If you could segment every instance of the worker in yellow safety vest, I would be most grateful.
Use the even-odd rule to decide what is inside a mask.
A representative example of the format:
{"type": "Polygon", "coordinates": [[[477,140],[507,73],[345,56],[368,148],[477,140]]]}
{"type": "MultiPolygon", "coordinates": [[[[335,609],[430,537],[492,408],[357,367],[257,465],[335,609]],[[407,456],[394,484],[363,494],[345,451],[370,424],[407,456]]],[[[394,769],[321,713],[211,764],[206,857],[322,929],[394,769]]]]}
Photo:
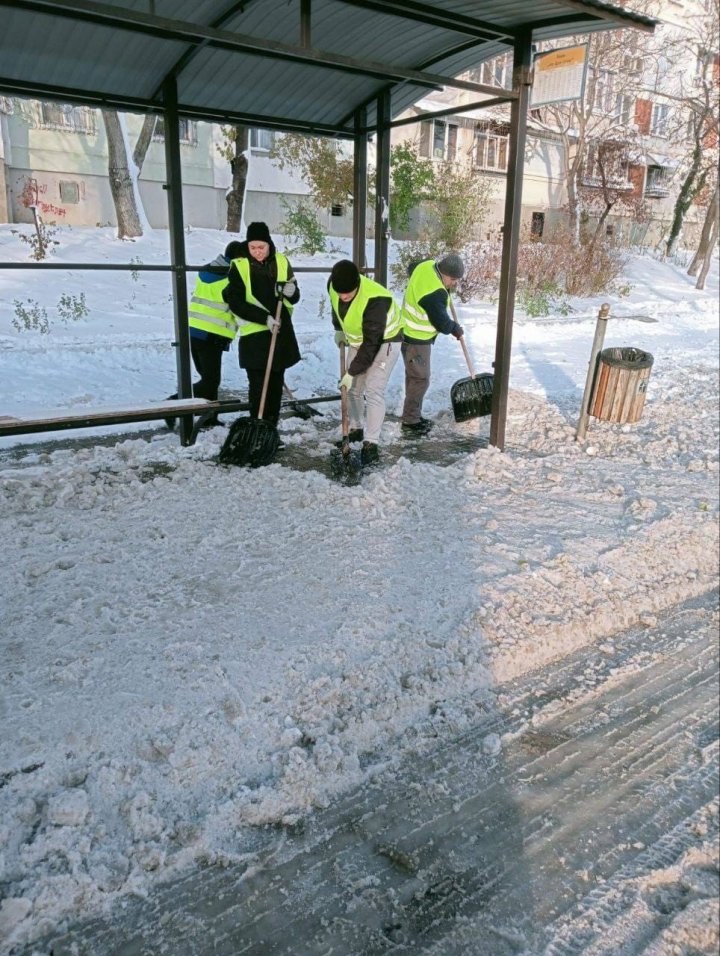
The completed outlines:
{"type": "Polygon", "coordinates": [[[458,254],[451,253],[438,260],[430,259],[411,264],[409,281],[402,304],[403,334],[402,354],[405,368],[405,396],[402,417],[401,432],[406,437],[417,437],[427,434],[433,423],[422,416],[422,404],[430,382],[432,344],[439,334],[452,335],[459,340],[463,335],[463,328],[449,315],[450,295],[464,274],[464,262],[458,254]]]}
{"type": "Polygon", "coordinates": [[[238,320],[239,336],[239,363],[248,376],[250,416],[257,419],[278,301],[281,305],[280,322],[271,366],[263,418],[273,426],[277,426],[283,394],[285,370],[300,361],[301,357],[292,321],[293,307],[301,297],[292,268],[286,256],[276,250],[266,222],[252,222],[248,227],[246,240],[231,265],[228,283],[223,293],[224,299],[238,320]]]}
{"type": "MultiPolygon", "coordinates": [[[[214,260],[203,267],[198,274],[188,309],[190,344],[192,360],[200,379],[192,385],[194,397],[217,401],[221,379],[222,354],[228,350],[237,333],[237,321],[223,297],[223,291],[228,283],[228,274],[231,262],[240,252],[242,244],[236,240],[227,245],[223,255],[218,255],[214,260]]],[[[174,428],[176,418],[166,418],[165,422],[170,429],[174,428]]],[[[220,425],[216,416],[207,422],[207,426],[220,425]]],[[[169,399],[176,399],[178,394],[173,394],[169,399]]]]}
{"type": "Polygon", "coordinates": [[[402,331],[400,311],[391,293],[382,285],[361,274],[355,264],[349,260],[341,260],[333,266],[328,286],[336,344],[349,346],[347,371],[339,386],[347,388],[350,441],[363,441],[361,457],[364,464],[371,464],[379,459],[378,444],[386,410],[385,393],[389,378],[400,354],[402,331]]]}

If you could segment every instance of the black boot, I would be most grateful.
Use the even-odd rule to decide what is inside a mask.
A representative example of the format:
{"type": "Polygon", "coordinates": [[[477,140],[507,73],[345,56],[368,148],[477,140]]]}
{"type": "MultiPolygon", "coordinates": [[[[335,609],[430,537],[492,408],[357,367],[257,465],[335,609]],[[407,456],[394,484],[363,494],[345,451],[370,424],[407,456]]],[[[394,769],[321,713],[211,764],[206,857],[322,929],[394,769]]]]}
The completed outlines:
{"type": "Polygon", "coordinates": [[[373,464],[379,460],[379,451],[378,444],[364,440],[361,452],[361,461],[363,465],[369,465],[373,464]]]}
{"type": "Polygon", "coordinates": [[[434,424],[432,421],[421,417],[417,423],[402,423],[401,430],[404,437],[419,437],[428,434],[434,424]]]}

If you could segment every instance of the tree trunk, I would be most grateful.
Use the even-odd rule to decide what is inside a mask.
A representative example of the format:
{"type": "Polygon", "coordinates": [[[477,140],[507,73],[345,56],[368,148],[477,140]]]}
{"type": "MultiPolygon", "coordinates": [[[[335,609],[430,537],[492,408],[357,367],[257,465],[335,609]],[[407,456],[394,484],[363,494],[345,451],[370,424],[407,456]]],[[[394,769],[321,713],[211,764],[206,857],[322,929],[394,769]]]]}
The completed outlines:
{"type": "Polygon", "coordinates": [[[714,254],[718,236],[718,218],[715,216],[710,238],[702,267],[696,285],[696,289],[703,290],[705,286],[706,279],[711,263],[714,254]]]}
{"type": "Polygon", "coordinates": [[[143,125],[133,152],[133,161],[137,169],[137,175],[140,175],[145,158],[150,145],[157,121],[157,116],[153,114],[149,114],[144,117],[143,125]]]}
{"type": "Polygon", "coordinates": [[[707,210],[699,242],[698,248],[692,261],[686,273],[691,276],[696,276],[700,267],[701,262],[705,259],[711,233],[718,216],[718,203],[720,196],[720,188],[716,183],[716,187],[707,210]]]}
{"type": "Polygon", "coordinates": [[[701,167],[702,151],[700,144],[696,143],[690,168],[682,184],[674,206],[672,222],[666,245],[666,256],[672,255],[675,251],[685,217],[694,197],[698,194],[701,187],[698,180],[699,171],[701,167]]]}
{"type": "Polygon", "coordinates": [[[600,237],[604,224],[615,203],[606,201],[604,209],[600,217],[594,234],[589,244],[589,248],[592,250],[600,237]]]}
{"type": "Polygon", "coordinates": [[[136,204],[133,183],[129,170],[126,143],[119,118],[116,110],[101,110],[106,131],[108,144],[108,171],[111,191],[115,208],[118,228],[118,238],[122,239],[140,237],[143,232],[136,204]]]}
{"type": "Polygon", "coordinates": [[[232,185],[226,196],[227,208],[226,228],[228,232],[240,234],[248,170],[249,128],[245,126],[235,126],[234,155],[230,162],[232,174],[232,185]]]}

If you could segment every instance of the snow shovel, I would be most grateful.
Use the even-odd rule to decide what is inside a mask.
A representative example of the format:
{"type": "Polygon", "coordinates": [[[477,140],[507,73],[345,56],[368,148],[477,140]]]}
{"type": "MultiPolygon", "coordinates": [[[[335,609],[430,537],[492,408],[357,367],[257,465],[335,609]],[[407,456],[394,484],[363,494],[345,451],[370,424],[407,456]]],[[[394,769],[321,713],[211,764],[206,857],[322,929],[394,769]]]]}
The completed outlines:
{"type": "MultiPolygon", "coordinates": [[[[362,464],[358,455],[352,451],[349,440],[349,421],[347,388],[342,386],[340,390],[341,398],[341,419],[342,437],[340,449],[333,449],[331,456],[331,471],[332,477],[346,484],[357,484],[360,479],[362,464]]],[[[341,380],[346,372],[345,345],[341,344],[339,348],[340,354],[340,368],[341,380]]]]}
{"type": "Polygon", "coordinates": [[[282,299],[278,299],[277,305],[262,390],[257,419],[249,418],[242,418],[234,422],[218,455],[218,463],[257,467],[268,465],[274,458],[279,446],[279,436],[276,427],[263,420],[267,392],[279,326],[282,307],[282,299]]]}
{"type": "Polygon", "coordinates": [[[308,420],[316,416],[322,416],[322,413],[313,407],[295,400],[295,395],[285,383],[283,387],[286,398],[289,399],[289,406],[297,417],[308,420]]]}
{"type": "MultiPolygon", "coordinates": [[[[458,341],[462,348],[468,368],[470,376],[457,381],[452,385],[450,393],[454,416],[456,422],[462,422],[490,414],[491,410],[493,383],[493,375],[489,373],[482,373],[476,376],[463,335],[458,341]]],[[[450,299],[450,308],[453,319],[457,324],[457,316],[453,302],[450,299]]]]}

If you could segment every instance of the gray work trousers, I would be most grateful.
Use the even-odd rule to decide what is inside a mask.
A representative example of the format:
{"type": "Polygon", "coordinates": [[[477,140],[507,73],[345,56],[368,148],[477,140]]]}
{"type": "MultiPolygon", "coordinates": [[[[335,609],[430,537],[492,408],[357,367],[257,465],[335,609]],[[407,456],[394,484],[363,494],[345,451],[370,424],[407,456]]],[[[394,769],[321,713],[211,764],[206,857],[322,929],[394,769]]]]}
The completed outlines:
{"type": "Polygon", "coordinates": [[[422,403],[429,386],[431,370],[431,356],[432,342],[403,342],[401,349],[405,367],[405,396],[402,417],[402,424],[418,424],[422,417],[422,403]]]}
{"type": "MultiPolygon", "coordinates": [[[[366,372],[353,378],[353,383],[348,395],[349,425],[350,429],[364,428],[364,437],[366,441],[378,443],[386,409],[385,392],[388,381],[400,354],[400,342],[383,342],[381,347],[372,364],[366,372]]],[[[348,368],[357,353],[357,348],[349,347],[347,364],[348,368]]]]}

